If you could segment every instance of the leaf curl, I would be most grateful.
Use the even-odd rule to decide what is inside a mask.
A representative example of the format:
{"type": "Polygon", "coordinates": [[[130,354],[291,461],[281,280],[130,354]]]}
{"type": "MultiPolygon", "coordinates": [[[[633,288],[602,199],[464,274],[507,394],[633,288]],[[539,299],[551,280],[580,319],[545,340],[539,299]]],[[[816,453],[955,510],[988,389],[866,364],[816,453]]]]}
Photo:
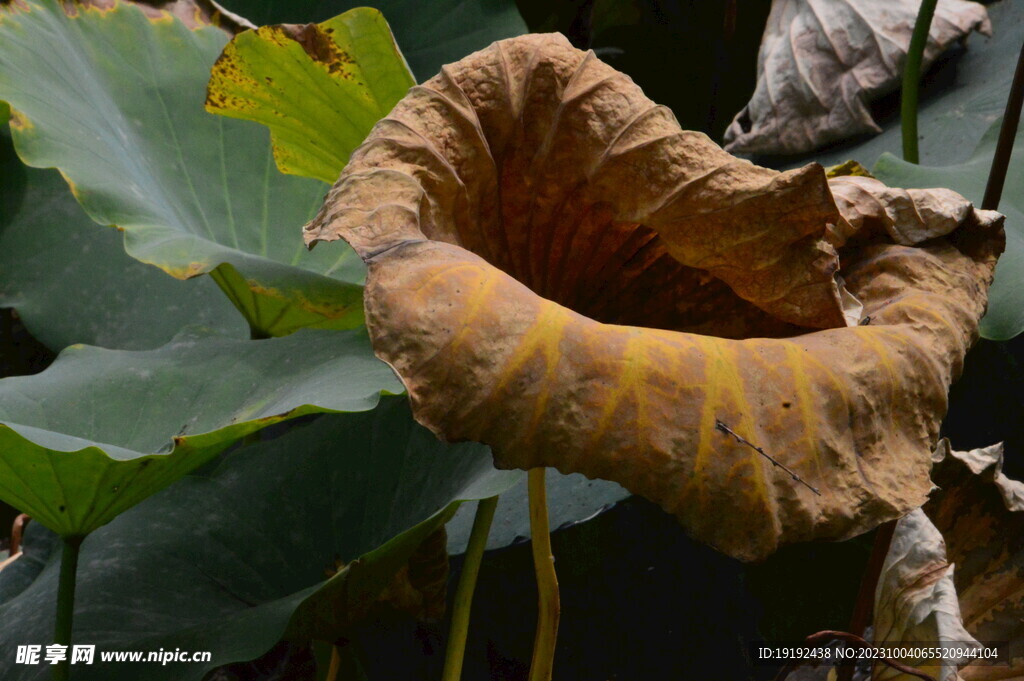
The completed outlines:
{"type": "Polygon", "coordinates": [[[941,491],[925,506],[925,511],[942,534],[948,547],[949,559],[957,564],[955,583],[966,630],[981,641],[1009,641],[1007,663],[996,666],[975,662],[963,669],[960,676],[967,681],[1010,681],[1024,679],[1024,484],[1003,474],[1003,444],[967,451],[954,451],[944,439],[934,455],[937,460],[934,478],[941,491]]]}
{"type": "Polygon", "coordinates": [[[731,157],[700,134],[681,130],[668,110],[655,105],[626,77],[556,35],[534,35],[500,42],[451,66],[404,98],[358,149],[305,236],[311,242],[344,238],[369,265],[365,305],[376,354],[394,367],[408,389],[417,419],[444,439],[485,441],[501,467],[550,466],[620,483],[674,513],[694,536],[742,560],[762,558],[784,542],[852,536],[922,505],[931,486],[927,475],[948,388],[976,334],[996,260],[1003,247],[1001,217],[941,191],[915,195],[841,177],[829,181],[818,164],[780,174],[731,157]],[[769,460],[715,428],[719,420],[823,491],[821,497],[773,470],[769,460]]]}

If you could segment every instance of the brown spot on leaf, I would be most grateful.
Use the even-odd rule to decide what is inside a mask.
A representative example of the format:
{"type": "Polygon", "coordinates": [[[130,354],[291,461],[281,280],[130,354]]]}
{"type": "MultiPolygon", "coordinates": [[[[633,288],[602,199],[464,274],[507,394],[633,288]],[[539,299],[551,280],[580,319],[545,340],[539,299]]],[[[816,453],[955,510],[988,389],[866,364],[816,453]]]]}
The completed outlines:
{"type": "Polygon", "coordinates": [[[283,24],[276,27],[293,40],[299,43],[311,59],[328,65],[337,61],[339,50],[336,44],[330,39],[329,35],[316,24],[283,24]]]}
{"type": "Polygon", "coordinates": [[[23,131],[29,130],[34,127],[30,120],[23,115],[11,107],[10,114],[9,123],[12,129],[23,131]]]}

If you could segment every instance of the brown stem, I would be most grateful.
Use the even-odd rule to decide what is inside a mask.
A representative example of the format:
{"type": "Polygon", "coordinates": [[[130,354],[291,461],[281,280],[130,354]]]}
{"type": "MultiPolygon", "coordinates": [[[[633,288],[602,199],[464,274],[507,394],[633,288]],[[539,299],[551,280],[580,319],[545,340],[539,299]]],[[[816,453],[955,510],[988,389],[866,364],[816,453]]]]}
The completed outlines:
{"type": "Polygon", "coordinates": [[[22,513],[15,518],[12,525],[10,547],[9,554],[12,556],[19,552],[22,541],[25,528],[31,518],[26,514],[22,513]]]}
{"type": "Polygon", "coordinates": [[[873,544],[872,551],[866,566],[859,589],[856,604],[849,624],[850,632],[862,637],[873,618],[874,598],[884,562],[889,550],[897,521],[893,520],[882,525],[877,529],[873,544]]]}
{"type": "MultiPolygon", "coordinates": [[[[877,529],[871,553],[863,574],[849,627],[852,634],[858,636],[863,636],[868,626],[873,621],[874,600],[883,565],[888,552],[895,529],[897,521],[893,520],[882,525],[877,529]]],[[[839,669],[837,673],[837,681],[851,681],[853,673],[853,666],[846,666],[839,669]]]]}
{"type": "Polygon", "coordinates": [[[997,144],[990,171],[982,204],[983,209],[996,210],[999,204],[1007,172],[1024,100],[1024,44],[1022,44],[1003,119],[997,144]]]}

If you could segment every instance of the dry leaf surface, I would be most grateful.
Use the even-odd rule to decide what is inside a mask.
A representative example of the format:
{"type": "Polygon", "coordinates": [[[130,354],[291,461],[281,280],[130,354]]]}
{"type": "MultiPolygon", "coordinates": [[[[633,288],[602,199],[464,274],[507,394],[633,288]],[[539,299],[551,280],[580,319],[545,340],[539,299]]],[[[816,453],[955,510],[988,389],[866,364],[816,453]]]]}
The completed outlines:
{"type": "Polygon", "coordinates": [[[936,454],[938,458],[934,478],[941,490],[924,509],[945,538],[950,560],[957,564],[955,581],[965,627],[978,641],[1009,641],[1009,665],[972,664],[961,670],[961,676],[967,681],[1024,681],[1024,483],[1009,478],[1002,472],[1003,452],[1002,444],[966,452],[952,451],[944,440],[936,454]]]}
{"type": "MultiPolygon", "coordinates": [[[[881,132],[868,107],[869,101],[898,87],[920,1],[913,0],[774,0],[759,51],[758,81],[750,102],[735,118],[725,133],[726,150],[737,153],[762,154],[796,154],[808,152],[834,141],[860,134],[881,132]]],[[[925,68],[953,43],[975,29],[987,34],[992,30],[984,6],[965,0],[938,0],[923,60],[925,68]]]]}
{"type": "Polygon", "coordinates": [[[931,486],[927,475],[948,388],[975,336],[1003,236],[998,214],[975,210],[958,196],[953,233],[948,215],[931,210],[952,198],[943,192],[915,196],[843,177],[828,181],[819,165],[780,174],[728,156],[702,134],[682,131],[669,111],[647,100],[631,80],[554,34],[505,40],[466,58],[408,94],[357,151],[307,232],[308,242],[345,238],[369,265],[365,304],[376,353],[395,368],[408,389],[417,419],[445,439],[487,442],[501,467],[549,466],[618,482],[676,514],[692,535],[742,559],[761,559],[783,542],[853,536],[922,504],[931,486]],[[720,421],[822,491],[820,497],[719,428],[720,421]],[[893,243],[891,232],[904,241],[928,237],[925,244],[893,243]]]}

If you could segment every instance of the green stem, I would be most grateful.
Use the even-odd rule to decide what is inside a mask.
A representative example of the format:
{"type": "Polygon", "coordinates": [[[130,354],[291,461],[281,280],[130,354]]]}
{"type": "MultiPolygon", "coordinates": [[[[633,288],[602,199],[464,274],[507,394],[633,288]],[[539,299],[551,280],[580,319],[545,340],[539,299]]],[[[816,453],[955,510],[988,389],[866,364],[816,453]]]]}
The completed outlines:
{"type": "Polygon", "coordinates": [[[237,293],[229,281],[224,271],[219,267],[210,271],[209,275],[222,291],[238,312],[242,315],[249,327],[250,331],[250,338],[253,340],[262,340],[272,337],[262,329],[257,319],[251,318],[246,307],[242,302],[237,293]]]}
{"type": "Polygon", "coordinates": [[[998,209],[1011,155],[1024,101],[1024,44],[1022,44],[1000,130],[999,136],[981,208],[993,210],[998,209]]]}
{"type": "MultiPolygon", "coordinates": [[[[69,536],[63,538],[63,548],[60,569],[57,601],[56,620],[54,634],[54,643],[69,647],[71,645],[76,578],[80,547],[84,537],[80,536],[69,536]]],[[[72,653],[68,649],[66,658],[52,668],[54,681],[67,681],[70,677],[69,660],[72,653]]]]}
{"type": "Polygon", "coordinates": [[[461,676],[473,597],[481,563],[498,500],[498,495],[479,501],[454,600],[444,668],[441,681],[458,681],[461,676]]]}
{"type": "Polygon", "coordinates": [[[336,681],[341,663],[341,658],[337,645],[332,645],[331,650],[331,656],[329,668],[326,676],[325,681],[336,681]]]}
{"type": "Polygon", "coordinates": [[[919,163],[918,134],[917,118],[919,86],[923,56],[927,41],[937,0],[922,0],[921,5],[912,34],[903,75],[901,103],[901,125],[904,160],[915,164],[919,163]]]}
{"type": "Polygon", "coordinates": [[[529,505],[532,549],[538,592],[538,620],[528,681],[550,681],[552,676],[554,656],[560,612],[560,605],[558,585],[551,548],[545,482],[546,468],[535,468],[528,471],[529,505]]]}

